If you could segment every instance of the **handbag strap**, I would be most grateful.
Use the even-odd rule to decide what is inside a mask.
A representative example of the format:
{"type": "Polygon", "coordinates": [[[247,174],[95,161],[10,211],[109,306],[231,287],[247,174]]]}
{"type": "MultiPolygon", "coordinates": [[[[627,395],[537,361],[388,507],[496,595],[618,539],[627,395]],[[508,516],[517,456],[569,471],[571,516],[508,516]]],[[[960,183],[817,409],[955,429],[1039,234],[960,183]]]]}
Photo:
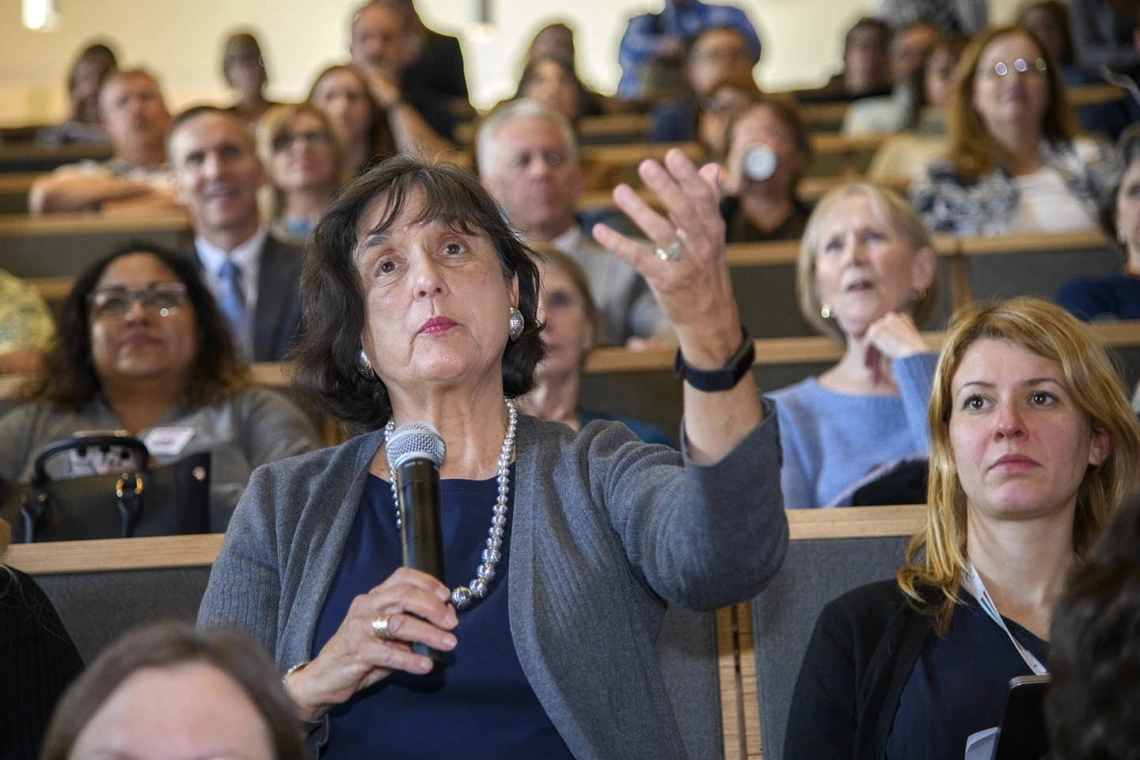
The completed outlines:
{"type": "Polygon", "coordinates": [[[144,478],[143,473],[123,473],[116,482],[115,490],[120,518],[120,538],[131,538],[136,525],[143,510],[144,478]]]}

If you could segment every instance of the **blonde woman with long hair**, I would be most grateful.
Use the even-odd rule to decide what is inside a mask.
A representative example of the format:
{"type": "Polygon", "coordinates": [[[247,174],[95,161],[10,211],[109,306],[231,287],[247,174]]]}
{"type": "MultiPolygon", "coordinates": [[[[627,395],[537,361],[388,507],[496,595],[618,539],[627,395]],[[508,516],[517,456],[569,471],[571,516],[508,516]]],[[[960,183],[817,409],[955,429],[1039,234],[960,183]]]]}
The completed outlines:
{"type": "Polygon", "coordinates": [[[1069,571],[1078,564],[1137,481],[1136,461],[1140,461],[1140,425],[1128,406],[1124,387],[1102,345],[1085,326],[1055,305],[1021,297],[1004,303],[968,305],[953,320],[936,371],[929,409],[930,473],[926,524],[912,540],[896,579],[861,587],[828,604],[821,614],[806,653],[793,698],[785,747],[785,757],[909,758],[961,759],[969,736],[998,724],[1011,677],[1046,672],[1051,613],[1069,571]]]}

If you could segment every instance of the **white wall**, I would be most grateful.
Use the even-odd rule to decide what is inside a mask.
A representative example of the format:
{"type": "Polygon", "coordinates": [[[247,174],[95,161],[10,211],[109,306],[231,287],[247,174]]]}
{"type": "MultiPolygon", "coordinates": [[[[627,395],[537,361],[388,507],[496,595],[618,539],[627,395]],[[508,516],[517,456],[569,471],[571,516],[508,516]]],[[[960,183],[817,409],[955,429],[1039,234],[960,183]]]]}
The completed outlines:
{"type": "MultiPolygon", "coordinates": [[[[0,123],[52,120],[63,112],[63,82],[71,56],[85,42],[96,35],[112,38],[127,65],[145,64],[160,74],[173,108],[204,99],[224,99],[225,89],[217,66],[225,33],[237,26],[252,26],[262,39],[272,80],[272,96],[283,99],[301,98],[318,69],[346,55],[348,19],[359,0],[75,0],[60,3],[64,18],[56,32],[32,33],[20,25],[20,0],[0,0],[0,123]]],[[[417,5],[430,27],[462,36],[473,101],[482,108],[513,92],[522,56],[534,32],[549,20],[568,19],[578,30],[579,67],[584,78],[603,91],[612,91],[620,75],[615,53],[626,21],[633,14],[661,8],[661,0],[576,0],[568,6],[564,0],[491,0],[496,27],[492,38],[474,41],[463,33],[474,17],[479,0],[418,0],[417,5]]],[[[765,45],[757,77],[768,90],[818,82],[838,68],[842,33],[854,18],[873,9],[877,0],[738,0],[756,24],[765,45]]],[[[1018,0],[991,0],[991,17],[1002,21],[1010,16],[1018,0]]]]}

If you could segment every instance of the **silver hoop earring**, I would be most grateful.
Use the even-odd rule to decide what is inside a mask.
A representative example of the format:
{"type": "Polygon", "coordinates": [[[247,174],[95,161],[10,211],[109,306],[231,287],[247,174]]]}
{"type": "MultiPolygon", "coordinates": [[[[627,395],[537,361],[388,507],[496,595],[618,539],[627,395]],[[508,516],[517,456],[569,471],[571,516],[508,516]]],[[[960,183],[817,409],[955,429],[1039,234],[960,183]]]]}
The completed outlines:
{"type": "Polygon", "coordinates": [[[378,379],[362,347],[358,353],[356,359],[356,367],[359,374],[369,381],[373,381],[378,379]]]}
{"type": "Polygon", "coordinates": [[[509,313],[509,336],[512,341],[518,340],[525,328],[525,320],[521,312],[512,304],[509,313]]]}
{"type": "Polygon", "coordinates": [[[832,308],[830,304],[823,304],[820,309],[820,314],[823,319],[828,320],[832,318],[833,314],[832,308]]]}

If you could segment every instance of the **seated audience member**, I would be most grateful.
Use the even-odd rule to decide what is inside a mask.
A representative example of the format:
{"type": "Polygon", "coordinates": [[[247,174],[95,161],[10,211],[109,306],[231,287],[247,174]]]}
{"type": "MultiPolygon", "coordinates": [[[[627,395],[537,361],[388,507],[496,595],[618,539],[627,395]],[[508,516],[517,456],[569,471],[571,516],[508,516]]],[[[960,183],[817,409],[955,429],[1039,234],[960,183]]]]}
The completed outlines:
{"type": "Polygon", "coordinates": [[[962,236],[991,235],[1016,232],[1062,232],[1095,226],[1097,197],[1102,197],[1115,166],[1113,146],[1078,136],[1059,73],[1031,32],[1015,25],[990,28],[972,41],[964,53],[949,111],[948,159],[934,162],[911,190],[911,202],[931,231],[962,236]]]}
{"type": "MultiPolygon", "coordinates": [[[[1098,73],[1078,67],[1071,29],[1069,9],[1066,3],[1059,0],[1029,0],[1021,5],[1018,12],[1017,23],[1033,32],[1049,54],[1048,59],[1060,66],[1061,78],[1065,85],[1070,88],[1105,83],[1098,73]]],[[[1132,120],[1129,115],[1129,98],[1125,96],[1116,101],[1079,106],[1074,109],[1081,128],[1087,132],[1098,132],[1115,140],[1132,120]]]]}
{"type": "Polygon", "coordinates": [[[158,758],[165,760],[190,760],[194,758],[241,758],[245,760],[301,760],[305,757],[300,729],[274,663],[257,644],[236,632],[218,630],[201,632],[184,623],[167,622],[134,629],[102,652],[66,693],[51,724],[40,760],[84,760],[158,758]]]}
{"type": "Polygon", "coordinates": [[[588,277],[580,265],[568,255],[547,244],[535,244],[540,285],[537,319],[544,326],[541,335],[545,355],[535,370],[535,388],[519,400],[523,412],[544,420],[561,422],[576,430],[595,420],[621,421],[645,442],[674,445],[666,432],[651,425],[626,417],[585,409],[580,406],[580,389],[584,364],[602,329],[602,317],[591,296],[588,277]]]}
{"type": "Polygon", "coordinates": [[[61,167],[34,183],[29,196],[29,208],[32,214],[59,212],[100,211],[107,213],[137,213],[176,208],[170,189],[170,178],[164,141],[170,118],[156,79],[146,70],[134,69],[112,73],[104,82],[99,97],[101,119],[112,145],[113,157],[107,162],[86,161],[61,167]]]}
{"type": "Polygon", "coordinates": [[[1080,64],[1083,68],[1095,70],[1103,65],[1113,68],[1126,68],[1140,64],[1140,53],[1134,43],[1138,27],[1138,15],[1140,4],[1137,0],[1069,0],[1068,4],[1073,23],[1073,32],[1080,64]]]}
{"type": "Polygon", "coordinates": [[[53,317],[47,305],[32,286],[0,268],[0,374],[18,374],[35,372],[41,367],[41,355],[48,347],[55,330],[53,317]]]}
{"type": "Polygon", "coordinates": [[[408,13],[412,24],[418,31],[418,36],[413,41],[415,45],[415,55],[403,73],[402,79],[409,90],[425,90],[437,93],[447,99],[453,117],[458,121],[468,121],[476,115],[470,103],[462,48],[457,37],[436,32],[425,25],[415,8],[413,0],[398,0],[396,5],[408,13]]]}
{"type": "MultiPolygon", "coordinates": [[[[210,530],[223,531],[253,469],[261,464],[319,448],[320,444],[309,420],[285,398],[271,390],[250,388],[248,372],[238,356],[222,316],[189,258],[145,244],[128,244],[86,268],[62,307],[58,337],[44,359],[45,371],[30,381],[23,394],[31,401],[0,417],[0,481],[28,482],[36,455],[44,446],[83,431],[121,430],[146,442],[150,436],[180,428],[193,431],[188,439],[179,431],[179,443],[150,450],[153,458],[164,464],[203,450],[213,453],[210,480],[210,530]]],[[[69,477],[71,465],[65,456],[49,461],[49,474],[57,478],[69,477]]]]}
{"type": "Polygon", "coordinates": [[[786,508],[813,508],[848,502],[850,487],[875,469],[926,456],[929,438],[926,411],[936,358],[916,328],[932,313],[936,300],[936,256],[925,228],[907,205],[894,193],[861,182],[836,188],[823,197],[812,214],[803,235],[797,269],[797,293],[802,314],[816,329],[846,346],[842,360],[826,372],[771,394],[778,411],[783,457],[781,480],[786,508]]]}
{"type": "Polygon", "coordinates": [[[999,304],[970,304],[957,313],[944,343],[930,402],[930,474],[925,526],[914,536],[896,579],[863,586],[832,601],[821,612],[807,648],[791,702],[784,754],[788,758],[847,757],[962,759],[968,736],[999,725],[1011,678],[1045,672],[1050,623],[1067,574],[1084,561],[1112,515],[1138,481],[1135,463],[1140,457],[1140,426],[1128,407],[1121,382],[1102,344],[1083,325],[1059,308],[1037,299],[1021,298],[999,304]]]}
{"type": "Polygon", "coordinates": [[[867,177],[877,182],[903,178],[913,181],[922,176],[929,164],[943,156],[946,150],[946,126],[948,105],[954,88],[954,71],[968,41],[963,37],[944,37],[939,41],[912,78],[915,97],[897,132],[887,137],[876,151],[868,168],[867,177]]]}
{"type": "MultiPolygon", "coordinates": [[[[67,687],[83,668],[81,657],[48,597],[30,576],[0,563],[0,705],[0,734],[3,738],[2,756],[14,760],[37,758],[55,706],[67,687]]],[[[7,522],[0,520],[0,561],[7,549],[11,529],[7,522]]]]}
{"type": "Polygon", "coordinates": [[[760,60],[761,42],[752,24],[743,10],[731,5],[708,4],[699,0],[665,0],[665,8],[659,13],[646,13],[630,19],[619,46],[619,62],[622,68],[622,74],[617,90],[617,97],[628,99],[644,97],[648,95],[644,87],[651,69],[665,62],[679,61],[693,42],[706,30],[713,27],[732,27],[747,41],[748,55],[748,72],[760,60]]]}
{"type": "Polygon", "coordinates": [[[918,21],[924,21],[934,24],[944,33],[971,36],[979,32],[987,26],[988,22],[987,0],[880,0],[877,16],[889,24],[894,29],[900,29],[918,21]]]}
{"type": "Polygon", "coordinates": [[[425,48],[427,31],[409,0],[371,0],[358,8],[352,19],[350,54],[352,62],[363,75],[372,96],[386,115],[397,145],[402,150],[415,150],[421,155],[433,159],[451,150],[456,118],[453,104],[454,94],[439,90],[431,78],[432,65],[421,66],[417,78],[407,75],[425,48]]]}
{"type": "Polygon", "coordinates": [[[282,362],[299,328],[301,315],[299,289],[302,250],[275,239],[261,219],[257,201],[258,190],[266,183],[266,173],[257,153],[253,136],[236,117],[212,106],[197,106],[181,113],[171,126],[168,142],[178,200],[188,212],[194,232],[194,261],[229,324],[239,355],[252,362],[282,362]]]}
{"type": "Polygon", "coordinates": [[[920,71],[941,37],[936,27],[927,21],[919,21],[900,29],[894,33],[890,45],[890,60],[893,89],[889,95],[862,99],[852,104],[846,111],[841,130],[844,134],[851,135],[895,132],[901,129],[918,107],[917,103],[922,97],[920,71]]]}
{"type": "Polygon", "coordinates": [[[1101,215],[1102,226],[1110,243],[1123,253],[1125,262],[1121,268],[1107,277],[1099,279],[1081,277],[1069,281],[1059,288],[1055,301],[1079,318],[1085,320],[1107,317],[1130,320],[1140,319],[1140,128],[1132,128],[1121,139],[1121,151],[1125,165],[1124,171],[1117,184],[1107,195],[1101,215]]]}
{"type": "Polygon", "coordinates": [[[721,212],[725,220],[727,241],[731,243],[801,239],[811,211],[798,197],[797,189],[810,164],[812,156],[811,136],[795,104],[773,98],[745,106],[729,121],[725,154],[726,188],[728,194],[721,203],[721,212]]]}
{"type": "Polygon", "coordinates": [[[117,70],[117,59],[113,51],[105,44],[95,43],[86,46],[72,63],[67,80],[69,108],[68,118],[58,125],[37,131],[35,139],[38,144],[53,147],[82,144],[99,145],[108,143],[108,136],[102,124],[99,111],[99,93],[104,82],[110,74],[117,70]]]}
{"type": "Polygon", "coordinates": [[[676,143],[694,140],[698,135],[697,126],[705,100],[713,96],[714,88],[723,83],[730,83],[741,89],[758,91],[752,73],[755,63],[749,38],[734,26],[713,26],[702,31],[689,46],[685,60],[685,80],[691,92],[690,96],[665,102],[654,106],[650,114],[651,121],[646,140],[652,143],[676,143]]]}
{"type": "Polygon", "coordinates": [[[582,90],[581,116],[595,116],[607,112],[609,105],[609,99],[596,91],[582,80],[576,65],[576,52],[573,29],[566,22],[557,22],[546,25],[536,33],[527,51],[524,63],[524,70],[536,61],[544,59],[553,59],[569,66],[582,90]]]}
{"type": "Polygon", "coordinates": [[[222,74],[228,86],[236,92],[236,104],[225,110],[246,122],[254,124],[272,107],[278,104],[268,100],[264,93],[268,83],[267,72],[260,44],[255,36],[248,32],[239,32],[230,35],[225,44],[222,63],[222,74]]]}
{"type": "Polygon", "coordinates": [[[723,162],[728,150],[728,126],[737,113],[743,109],[761,100],[762,95],[753,82],[739,84],[724,79],[712,87],[707,97],[701,99],[699,106],[693,117],[695,138],[707,158],[714,158],[723,162]]]}
{"type": "Polygon", "coordinates": [[[362,73],[352,65],[334,65],[322,71],[314,81],[307,100],[329,114],[339,131],[344,148],[346,176],[351,177],[358,175],[375,159],[381,159],[395,154],[398,147],[385,112],[375,100],[362,73]]]}
{"type": "Polygon", "coordinates": [[[1075,568],[1053,612],[1049,653],[1051,682],[1046,701],[1046,712],[1050,733],[1050,759],[1055,760],[1083,760],[1096,757],[1105,760],[1128,760],[1135,757],[1140,746],[1140,654],[1136,633],[1140,628],[1140,560],[1135,549],[1140,543],[1140,498],[1134,497],[1117,512],[1079,566],[1075,568]]]}
{"type": "Polygon", "coordinates": [[[560,59],[550,58],[534,58],[529,60],[522,75],[514,98],[528,98],[559,114],[573,126],[583,116],[587,98],[587,92],[571,64],[560,59]]]}
{"type": "Polygon", "coordinates": [[[889,27],[881,20],[869,17],[862,17],[849,29],[844,38],[843,59],[843,70],[832,77],[821,89],[796,91],[796,97],[804,103],[846,102],[868,97],[888,95],[891,89],[890,61],[888,52],[891,33],[889,27]]]}
{"type": "Polygon", "coordinates": [[[296,105],[277,106],[266,113],[258,127],[258,153],[268,171],[272,196],[269,213],[271,234],[284,241],[301,243],[308,240],[335,191],[345,178],[343,147],[333,121],[325,111],[308,102],[296,105]]]}
{"type": "MultiPolygon", "coordinates": [[[[542,348],[536,312],[539,282],[532,254],[476,180],[460,168],[399,155],[364,175],[337,196],[315,233],[304,277],[306,326],[297,355],[296,381],[319,405],[363,433],[337,447],[258,470],[214,563],[198,615],[199,627],[232,626],[250,632],[275,653],[297,716],[315,729],[307,743],[312,755],[353,758],[644,758],[680,760],[688,756],[652,646],[667,605],[713,609],[750,597],[774,575],[786,550],[787,526],[779,490],[777,425],[747,370],[712,393],[684,392],[687,453],[643,444],[623,424],[595,422],[576,434],[564,426],[517,413],[514,399],[530,388],[542,348]],[[410,420],[426,422],[440,431],[440,496],[447,583],[401,564],[400,529],[388,456],[397,457],[410,420]],[[432,660],[408,649],[417,642],[438,649],[447,667],[431,676],[432,660]]],[[[740,368],[748,357],[725,259],[713,184],[679,153],[645,167],[674,224],[622,191],[614,200],[662,238],[663,225],[690,242],[678,261],[649,260],[636,242],[602,225],[594,231],[645,269],[679,325],[683,362],[740,368]]]]}
{"type": "Polygon", "coordinates": [[[513,226],[524,235],[549,244],[574,258],[589,275],[593,297],[604,317],[604,344],[625,345],[633,338],[665,337],[669,327],[647,284],[630,264],[602,247],[580,225],[574,214],[582,183],[576,141],[570,126],[561,116],[531,100],[521,99],[501,105],[483,122],[476,139],[477,162],[482,184],[501,206],[513,226]]]}

